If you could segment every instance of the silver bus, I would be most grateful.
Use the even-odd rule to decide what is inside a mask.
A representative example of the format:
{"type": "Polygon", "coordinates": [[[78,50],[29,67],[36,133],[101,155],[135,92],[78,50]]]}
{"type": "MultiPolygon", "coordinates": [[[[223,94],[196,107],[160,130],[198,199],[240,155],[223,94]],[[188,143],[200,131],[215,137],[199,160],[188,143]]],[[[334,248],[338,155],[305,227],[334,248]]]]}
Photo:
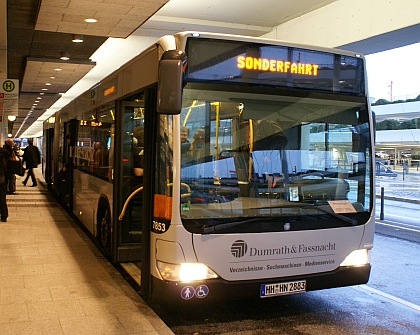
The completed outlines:
{"type": "Polygon", "coordinates": [[[221,298],[250,297],[265,298],[327,288],[367,283],[371,269],[370,258],[374,232],[374,157],[372,117],[368,100],[365,60],[362,55],[340,50],[320,48],[249,37],[195,32],[184,32],[160,38],[156,43],[66,106],[45,122],[44,131],[45,178],[51,190],[86,229],[109,260],[122,265],[139,284],[141,294],[152,299],[171,299],[185,304],[221,298]]]}

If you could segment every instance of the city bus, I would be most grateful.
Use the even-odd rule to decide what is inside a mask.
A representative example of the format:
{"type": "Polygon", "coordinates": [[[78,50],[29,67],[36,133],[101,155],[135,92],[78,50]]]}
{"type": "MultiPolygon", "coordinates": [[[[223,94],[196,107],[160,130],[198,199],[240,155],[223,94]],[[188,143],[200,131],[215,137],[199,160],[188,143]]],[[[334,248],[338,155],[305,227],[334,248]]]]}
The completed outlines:
{"type": "Polygon", "coordinates": [[[183,32],[164,37],[46,120],[44,126],[44,172],[48,187],[81,224],[110,262],[121,265],[139,283],[141,295],[150,299],[192,304],[216,299],[267,298],[315,290],[367,283],[370,273],[374,231],[374,156],[372,115],[370,110],[364,57],[360,54],[334,49],[319,48],[251,37],[195,32],[183,32]]]}

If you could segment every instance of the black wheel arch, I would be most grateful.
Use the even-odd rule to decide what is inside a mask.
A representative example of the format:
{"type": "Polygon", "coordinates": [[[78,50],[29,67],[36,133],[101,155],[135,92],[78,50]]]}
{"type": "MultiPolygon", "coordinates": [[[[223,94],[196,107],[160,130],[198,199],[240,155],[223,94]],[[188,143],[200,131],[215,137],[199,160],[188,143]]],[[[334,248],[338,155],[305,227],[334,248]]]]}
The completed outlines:
{"type": "Polygon", "coordinates": [[[113,239],[113,218],[110,204],[109,200],[104,194],[99,197],[98,203],[96,219],[96,239],[102,251],[107,258],[112,261],[113,239]],[[106,230],[104,231],[104,226],[106,230]]]}

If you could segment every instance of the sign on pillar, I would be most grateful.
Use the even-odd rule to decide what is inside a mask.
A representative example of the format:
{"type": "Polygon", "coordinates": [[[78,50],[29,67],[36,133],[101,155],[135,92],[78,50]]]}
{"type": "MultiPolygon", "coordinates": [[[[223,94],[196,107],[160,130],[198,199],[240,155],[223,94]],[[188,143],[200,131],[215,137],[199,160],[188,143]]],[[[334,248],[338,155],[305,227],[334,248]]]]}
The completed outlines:
{"type": "Polygon", "coordinates": [[[18,108],[19,86],[19,80],[11,79],[0,79],[0,117],[2,118],[4,114],[11,115],[18,115],[18,108]]]}

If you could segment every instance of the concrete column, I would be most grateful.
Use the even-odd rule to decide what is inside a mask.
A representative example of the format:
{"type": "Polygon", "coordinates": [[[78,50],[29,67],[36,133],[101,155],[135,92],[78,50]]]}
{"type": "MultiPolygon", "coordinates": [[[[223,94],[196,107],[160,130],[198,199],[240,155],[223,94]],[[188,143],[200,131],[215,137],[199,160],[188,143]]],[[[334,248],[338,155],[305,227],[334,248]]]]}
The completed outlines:
{"type": "Polygon", "coordinates": [[[0,0],[0,14],[4,14],[0,16],[0,78],[5,79],[7,78],[7,1],[5,0],[0,0]]]}
{"type": "MultiPolygon", "coordinates": [[[[0,79],[7,79],[7,0],[0,0],[0,59],[0,79]]],[[[0,122],[0,145],[2,146],[4,142],[5,138],[5,134],[6,132],[5,128],[7,124],[7,120],[4,119],[4,114],[2,117],[2,122],[0,122]]]]}

